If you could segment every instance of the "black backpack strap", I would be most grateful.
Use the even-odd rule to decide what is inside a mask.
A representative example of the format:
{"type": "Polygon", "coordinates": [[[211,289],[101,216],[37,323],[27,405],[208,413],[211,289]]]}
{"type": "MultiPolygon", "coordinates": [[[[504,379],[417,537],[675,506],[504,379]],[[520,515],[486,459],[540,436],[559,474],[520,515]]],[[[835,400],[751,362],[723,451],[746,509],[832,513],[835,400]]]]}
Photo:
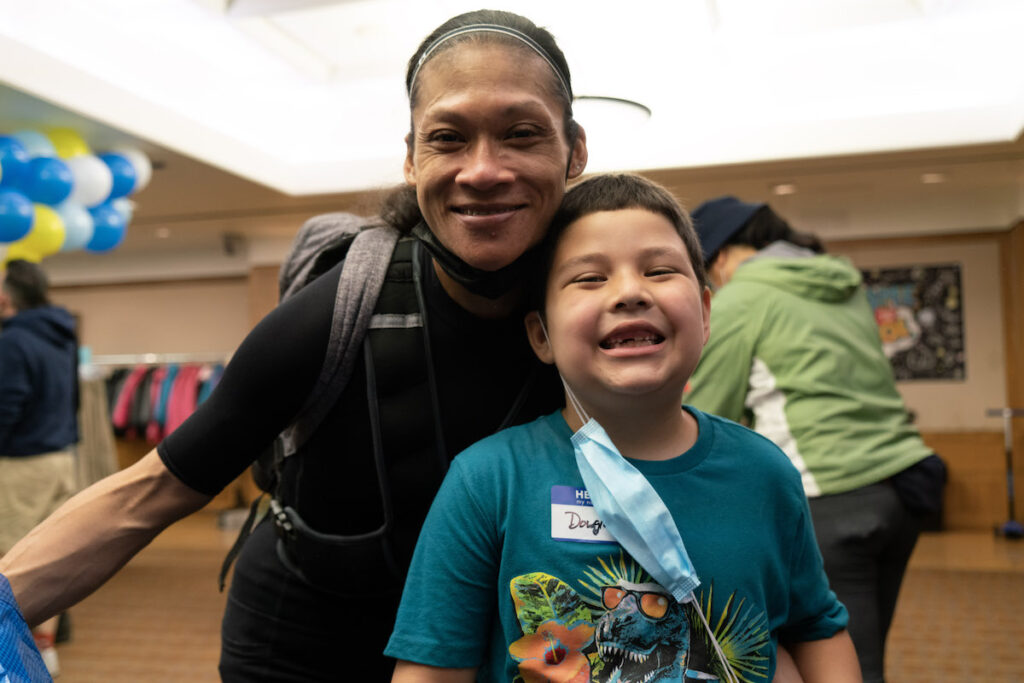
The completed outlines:
{"type": "MultiPolygon", "coordinates": [[[[409,416],[408,405],[397,394],[430,363],[418,284],[415,274],[416,241],[406,237],[397,243],[367,331],[362,340],[361,351],[366,372],[366,389],[372,441],[372,451],[384,518],[381,526],[368,532],[355,535],[324,534],[309,527],[296,509],[277,497],[271,500],[271,512],[278,536],[277,554],[282,563],[298,577],[320,590],[335,594],[337,589],[350,590],[371,575],[379,585],[399,586],[404,576],[404,564],[396,560],[393,536],[395,517],[387,465],[389,449],[396,449],[394,424],[401,423],[414,433],[431,433],[432,424],[427,411],[417,411],[417,416],[409,416]],[[410,424],[410,419],[422,418],[422,424],[410,424]]],[[[428,400],[434,404],[433,391],[428,400]]]]}
{"type": "Polygon", "coordinates": [[[244,544],[258,520],[262,518],[261,512],[263,503],[266,495],[262,492],[252,503],[248,514],[240,529],[236,539],[226,555],[221,567],[218,577],[218,583],[219,591],[223,592],[226,582],[226,578],[230,568],[240,552],[244,544]]]}
{"type": "Polygon", "coordinates": [[[368,328],[391,261],[391,257],[399,236],[398,231],[389,226],[380,226],[362,231],[356,236],[348,250],[337,287],[332,318],[331,334],[320,375],[304,407],[294,421],[283,433],[285,458],[293,455],[315,430],[337,401],[348,382],[355,362],[360,356],[360,347],[368,328]]]}
{"type": "MultiPolygon", "coordinates": [[[[345,260],[340,273],[332,314],[331,333],[320,374],[300,413],[258,459],[259,465],[253,467],[253,474],[260,489],[269,492],[276,492],[284,458],[292,454],[316,429],[341,395],[351,375],[353,364],[358,357],[390,264],[399,232],[390,226],[377,225],[358,232],[350,242],[335,244],[332,249],[345,249],[345,260]]],[[[235,542],[226,555],[219,574],[219,588],[223,591],[227,574],[259,517],[262,494],[254,502],[235,542]]],[[[307,279],[316,267],[315,259],[301,276],[307,279]]]]}

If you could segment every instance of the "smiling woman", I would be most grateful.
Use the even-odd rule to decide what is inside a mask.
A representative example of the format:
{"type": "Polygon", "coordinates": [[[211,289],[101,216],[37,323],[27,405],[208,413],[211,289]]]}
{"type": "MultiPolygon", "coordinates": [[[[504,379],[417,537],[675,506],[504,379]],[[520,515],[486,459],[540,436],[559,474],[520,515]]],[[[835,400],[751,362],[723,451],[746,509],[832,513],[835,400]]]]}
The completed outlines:
{"type": "Polygon", "coordinates": [[[360,307],[366,299],[382,326],[372,327],[351,356],[360,360],[339,398],[321,410],[325,417],[280,465],[271,515],[255,527],[238,557],[223,624],[220,672],[224,681],[385,680],[393,662],[382,656],[418,531],[452,455],[499,428],[530,420],[557,407],[560,394],[557,378],[533,357],[522,328],[525,280],[536,265],[536,250],[570,180],[583,172],[587,159],[585,134],[572,118],[570,74],[553,36],[524,18],[507,12],[479,11],[452,18],[425,39],[410,61],[407,74],[411,127],[406,138],[405,184],[383,206],[380,245],[338,264],[275,309],[250,334],[234,354],[216,390],[186,422],[138,464],[82,492],[10,551],[1,564],[30,623],[58,612],[96,588],[169,523],[202,506],[249,465],[300,414],[324,366],[353,350],[329,344],[341,270],[370,269],[385,281],[381,292],[364,284],[339,305],[360,307]]]}

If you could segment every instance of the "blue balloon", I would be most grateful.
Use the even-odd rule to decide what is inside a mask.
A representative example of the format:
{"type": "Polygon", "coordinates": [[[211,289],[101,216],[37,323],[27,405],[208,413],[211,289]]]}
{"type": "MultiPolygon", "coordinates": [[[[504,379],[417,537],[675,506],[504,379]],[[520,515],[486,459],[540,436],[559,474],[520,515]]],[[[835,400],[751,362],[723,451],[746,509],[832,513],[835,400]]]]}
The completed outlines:
{"type": "Polygon", "coordinates": [[[135,188],[137,178],[134,166],[125,156],[115,153],[105,153],[98,156],[110,169],[113,179],[113,184],[108,200],[115,199],[129,195],[135,188]]]}
{"type": "Polygon", "coordinates": [[[86,250],[94,252],[104,252],[109,251],[120,245],[124,238],[126,226],[123,215],[108,203],[103,203],[88,210],[94,221],[93,235],[85,246],[86,250]]]}
{"type": "Polygon", "coordinates": [[[26,236],[31,230],[34,219],[34,210],[32,202],[24,195],[19,192],[9,189],[0,189],[0,242],[11,242],[19,240],[26,236]]]}
{"type": "Polygon", "coordinates": [[[22,130],[11,135],[22,144],[31,158],[40,157],[56,157],[58,156],[55,148],[47,136],[37,131],[31,130],[22,130]]]}
{"type": "Polygon", "coordinates": [[[73,188],[73,176],[68,166],[60,159],[48,157],[39,157],[31,159],[22,186],[27,196],[34,202],[54,206],[62,202],[70,195],[73,188]]]}
{"type": "Polygon", "coordinates": [[[30,158],[26,149],[17,139],[9,136],[0,136],[0,166],[2,170],[0,177],[0,186],[9,187],[15,187],[19,185],[25,174],[30,158]]]}
{"type": "Polygon", "coordinates": [[[82,205],[68,201],[54,208],[63,221],[65,229],[65,240],[60,250],[64,252],[82,249],[92,239],[94,230],[94,219],[87,209],[82,205]]]}

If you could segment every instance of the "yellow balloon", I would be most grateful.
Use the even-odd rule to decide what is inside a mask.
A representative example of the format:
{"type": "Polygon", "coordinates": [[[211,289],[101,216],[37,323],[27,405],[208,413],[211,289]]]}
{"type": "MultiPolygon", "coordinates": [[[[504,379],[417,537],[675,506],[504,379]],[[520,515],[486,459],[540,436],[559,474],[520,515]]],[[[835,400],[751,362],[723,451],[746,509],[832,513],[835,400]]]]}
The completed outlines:
{"type": "Polygon", "coordinates": [[[36,203],[34,207],[34,216],[32,228],[28,234],[20,240],[10,243],[9,252],[13,250],[17,252],[35,256],[35,259],[24,257],[28,260],[36,261],[59,251],[64,242],[66,234],[63,220],[51,207],[36,203]]]}
{"type": "Polygon", "coordinates": [[[38,263],[42,260],[42,256],[36,252],[29,249],[17,242],[8,245],[8,247],[3,259],[2,264],[5,268],[10,261],[17,260],[23,260],[38,263]]]}
{"type": "Polygon", "coordinates": [[[59,127],[47,129],[45,133],[47,137],[53,145],[59,158],[66,159],[78,156],[91,154],[92,152],[88,145],[78,132],[70,128],[62,128],[59,127]]]}

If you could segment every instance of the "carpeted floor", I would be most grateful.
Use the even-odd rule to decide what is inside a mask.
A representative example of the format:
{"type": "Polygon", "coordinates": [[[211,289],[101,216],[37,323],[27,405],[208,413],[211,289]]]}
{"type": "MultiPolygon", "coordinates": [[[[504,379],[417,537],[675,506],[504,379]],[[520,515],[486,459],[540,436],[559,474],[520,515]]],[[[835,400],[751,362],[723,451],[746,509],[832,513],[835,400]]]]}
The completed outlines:
{"type": "Polygon", "coordinates": [[[930,683],[938,681],[1007,682],[1024,682],[1024,573],[990,572],[932,569],[911,569],[905,580],[887,647],[887,680],[891,683],[930,683]]]}

